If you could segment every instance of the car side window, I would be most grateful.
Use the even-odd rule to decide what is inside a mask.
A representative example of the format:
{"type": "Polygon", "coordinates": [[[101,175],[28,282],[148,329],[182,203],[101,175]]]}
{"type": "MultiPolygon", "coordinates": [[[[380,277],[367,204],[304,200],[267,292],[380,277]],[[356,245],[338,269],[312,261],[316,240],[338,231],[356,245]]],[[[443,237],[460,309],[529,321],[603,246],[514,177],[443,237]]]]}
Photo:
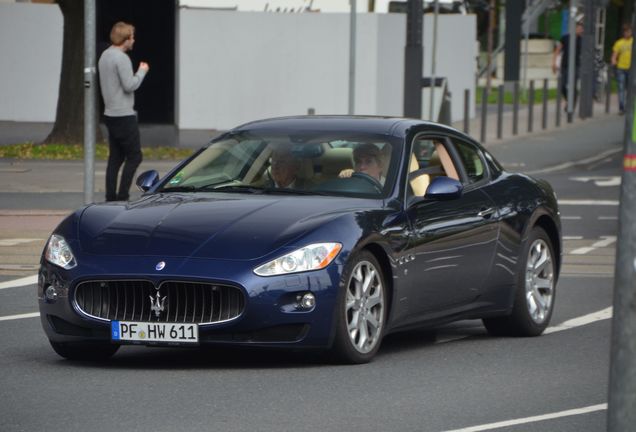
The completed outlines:
{"type": "Polygon", "coordinates": [[[414,138],[412,154],[409,159],[409,187],[408,192],[418,196],[424,196],[431,181],[437,177],[444,176],[459,180],[459,176],[458,171],[449,153],[444,144],[444,140],[423,136],[414,138]]]}
{"type": "Polygon", "coordinates": [[[453,138],[453,143],[454,143],[460,158],[464,166],[469,183],[475,183],[480,181],[486,177],[485,163],[483,158],[479,149],[470,143],[453,138]]]}

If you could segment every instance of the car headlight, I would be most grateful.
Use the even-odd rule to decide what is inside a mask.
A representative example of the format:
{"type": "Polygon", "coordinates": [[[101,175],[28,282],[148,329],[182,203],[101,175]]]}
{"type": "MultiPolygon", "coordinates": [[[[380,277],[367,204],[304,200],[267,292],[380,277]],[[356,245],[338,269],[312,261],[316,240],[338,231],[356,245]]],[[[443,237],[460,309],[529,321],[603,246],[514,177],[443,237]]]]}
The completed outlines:
{"type": "Polygon", "coordinates": [[[282,256],[258,267],[254,269],[254,273],[260,276],[270,276],[322,269],[329,265],[337,255],[343,246],[339,243],[319,243],[309,245],[282,256]]]}
{"type": "Polygon", "coordinates": [[[69,245],[63,237],[55,234],[53,234],[48,241],[45,251],[45,259],[49,262],[68,270],[77,266],[77,263],[69,245]]]}

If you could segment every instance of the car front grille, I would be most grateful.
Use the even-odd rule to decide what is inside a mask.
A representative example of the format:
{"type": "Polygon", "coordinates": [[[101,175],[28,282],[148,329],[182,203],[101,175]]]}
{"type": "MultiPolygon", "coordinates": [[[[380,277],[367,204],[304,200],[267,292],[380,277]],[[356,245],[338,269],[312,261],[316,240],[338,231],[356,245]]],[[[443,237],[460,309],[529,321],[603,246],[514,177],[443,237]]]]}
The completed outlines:
{"type": "Polygon", "coordinates": [[[143,280],[113,280],[109,281],[89,281],[80,283],[75,290],[75,304],[81,312],[89,316],[106,320],[166,322],[182,322],[203,324],[224,322],[238,317],[244,309],[245,301],[242,291],[232,286],[205,283],[165,281],[157,288],[152,282],[143,280]]]}

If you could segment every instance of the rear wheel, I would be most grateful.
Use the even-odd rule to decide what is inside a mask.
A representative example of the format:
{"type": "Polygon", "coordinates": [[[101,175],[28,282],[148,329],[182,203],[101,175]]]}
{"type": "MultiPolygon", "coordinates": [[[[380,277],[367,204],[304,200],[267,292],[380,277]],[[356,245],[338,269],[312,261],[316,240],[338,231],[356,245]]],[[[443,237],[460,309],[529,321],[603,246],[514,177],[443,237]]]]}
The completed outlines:
{"type": "Polygon", "coordinates": [[[70,360],[85,360],[90,361],[103,360],[109,358],[115,354],[119,348],[119,345],[117,345],[106,343],[60,343],[49,341],[52,347],[58,355],[70,360]]]}
{"type": "Polygon", "coordinates": [[[336,308],[336,334],[332,350],[338,360],[348,363],[368,363],[378,351],[384,333],[387,298],[385,279],[380,266],[374,255],[367,251],[362,251],[351,259],[346,267],[341,280],[341,290],[336,308]]]}
{"type": "Polygon", "coordinates": [[[540,335],[548,325],[553,311],[556,284],[554,250],[550,239],[546,232],[540,227],[534,227],[523,249],[521,258],[525,264],[520,273],[516,290],[513,308],[511,315],[505,317],[484,319],[483,322],[490,334],[497,335],[532,336],[540,335]]]}

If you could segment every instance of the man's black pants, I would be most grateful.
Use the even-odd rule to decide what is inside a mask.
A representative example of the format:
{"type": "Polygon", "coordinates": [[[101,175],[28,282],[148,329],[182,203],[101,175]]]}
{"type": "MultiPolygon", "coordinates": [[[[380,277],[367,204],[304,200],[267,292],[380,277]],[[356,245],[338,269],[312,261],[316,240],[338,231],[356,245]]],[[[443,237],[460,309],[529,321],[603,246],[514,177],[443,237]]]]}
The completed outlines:
{"type": "Polygon", "coordinates": [[[108,130],[109,140],[109,155],[106,173],[106,201],[129,200],[129,192],[136,170],[142,161],[142,155],[140,143],[140,137],[137,118],[134,114],[130,116],[114,117],[105,116],[105,123],[108,130]],[[117,180],[119,171],[122,164],[124,165],[119,185],[119,188],[117,192],[117,180]]]}

